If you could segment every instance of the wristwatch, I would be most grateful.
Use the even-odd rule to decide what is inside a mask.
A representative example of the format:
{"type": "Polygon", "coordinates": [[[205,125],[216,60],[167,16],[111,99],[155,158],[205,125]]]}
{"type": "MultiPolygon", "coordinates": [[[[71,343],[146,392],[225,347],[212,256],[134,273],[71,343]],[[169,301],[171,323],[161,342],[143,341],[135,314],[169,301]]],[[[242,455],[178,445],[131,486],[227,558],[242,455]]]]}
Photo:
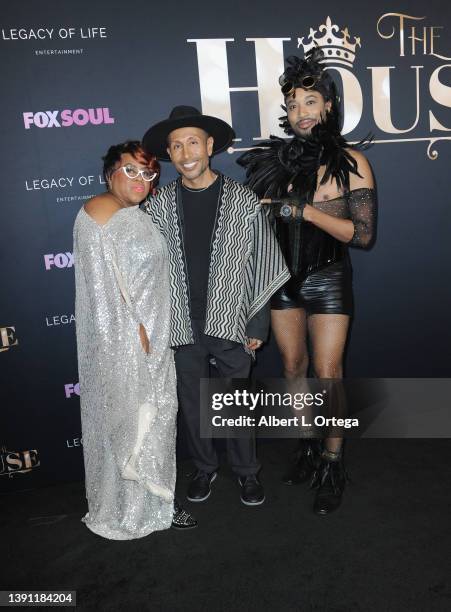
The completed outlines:
{"type": "Polygon", "coordinates": [[[290,204],[285,203],[280,207],[280,211],[279,212],[281,217],[285,218],[290,218],[292,215],[292,208],[290,204]]]}

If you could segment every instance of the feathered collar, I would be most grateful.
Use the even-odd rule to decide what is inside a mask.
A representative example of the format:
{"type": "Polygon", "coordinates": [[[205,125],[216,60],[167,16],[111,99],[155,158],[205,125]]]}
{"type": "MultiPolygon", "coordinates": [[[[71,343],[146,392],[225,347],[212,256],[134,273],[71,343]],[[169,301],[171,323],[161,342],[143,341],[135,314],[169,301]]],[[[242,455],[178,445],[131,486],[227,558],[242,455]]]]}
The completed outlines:
{"type": "Polygon", "coordinates": [[[320,166],[325,165],[326,169],[320,184],[325,184],[331,177],[335,179],[339,188],[349,189],[349,173],[358,174],[357,162],[349,152],[349,149],[363,148],[369,142],[367,138],[356,145],[350,145],[343,136],[334,129],[331,121],[326,117],[325,121],[316,125],[308,138],[295,137],[288,141],[275,136],[270,136],[270,140],[263,142],[261,147],[255,148],[238,157],[237,162],[246,169],[246,184],[257,193],[258,197],[283,197],[287,192],[288,185],[292,185],[294,191],[310,200],[312,199],[317,187],[317,174],[320,166]]]}

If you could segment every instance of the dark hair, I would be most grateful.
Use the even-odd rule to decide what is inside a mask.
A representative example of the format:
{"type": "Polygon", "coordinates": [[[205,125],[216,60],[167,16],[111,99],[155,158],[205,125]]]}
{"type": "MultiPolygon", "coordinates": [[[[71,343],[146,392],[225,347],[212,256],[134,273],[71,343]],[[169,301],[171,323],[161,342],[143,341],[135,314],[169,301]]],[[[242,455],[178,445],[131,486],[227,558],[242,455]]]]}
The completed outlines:
{"type": "MultiPolygon", "coordinates": [[[[324,52],[319,47],[314,47],[306,53],[304,59],[294,56],[288,57],[286,61],[287,67],[278,81],[282,88],[287,84],[291,84],[295,88],[304,88],[302,84],[304,78],[311,78],[315,84],[307,90],[316,91],[321,94],[324,100],[331,103],[331,108],[329,114],[332,121],[329,125],[333,125],[334,131],[339,132],[341,119],[339,106],[340,100],[336,85],[329,73],[325,71],[324,61],[324,52]]],[[[288,135],[294,134],[286,115],[278,119],[281,121],[280,125],[288,135]]],[[[292,95],[285,96],[285,101],[292,95]]],[[[285,106],[282,106],[283,110],[287,110],[285,106]]]]}
{"type": "Polygon", "coordinates": [[[131,155],[136,159],[141,156],[147,163],[153,172],[157,172],[157,176],[151,183],[151,189],[154,189],[158,183],[158,181],[160,174],[160,165],[157,160],[155,155],[149,153],[144,150],[140,141],[133,141],[129,140],[110,147],[105,156],[102,157],[103,163],[103,176],[106,183],[110,177],[115,166],[120,160],[122,155],[127,153],[131,155]]]}

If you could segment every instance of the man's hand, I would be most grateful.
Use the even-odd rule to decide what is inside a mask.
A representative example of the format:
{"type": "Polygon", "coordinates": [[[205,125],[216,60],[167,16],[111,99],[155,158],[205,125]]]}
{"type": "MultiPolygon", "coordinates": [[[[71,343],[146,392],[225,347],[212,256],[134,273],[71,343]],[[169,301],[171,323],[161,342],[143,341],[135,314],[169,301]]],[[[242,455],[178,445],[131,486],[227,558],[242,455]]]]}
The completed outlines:
{"type": "Polygon", "coordinates": [[[150,343],[145,329],[143,325],[141,324],[140,323],[139,330],[139,334],[142,347],[145,353],[148,354],[150,353],[150,343]]]}
{"type": "Polygon", "coordinates": [[[268,204],[272,206],[275,216],[287,222],[293,221],[300,222],[303,220],[303,213],[307,203],[306,198],[301,198],[295,194],[291,194],[289,197],[276,199],[265,198],[260,200],[260,204],[268,204]]]}
{"type": "Polygon", "coordinates": [[[248,338],[247,344],[247,348],[254,351],[258,349],[262,346],[263,342],[262,340],[254,338],[248,338]]]}

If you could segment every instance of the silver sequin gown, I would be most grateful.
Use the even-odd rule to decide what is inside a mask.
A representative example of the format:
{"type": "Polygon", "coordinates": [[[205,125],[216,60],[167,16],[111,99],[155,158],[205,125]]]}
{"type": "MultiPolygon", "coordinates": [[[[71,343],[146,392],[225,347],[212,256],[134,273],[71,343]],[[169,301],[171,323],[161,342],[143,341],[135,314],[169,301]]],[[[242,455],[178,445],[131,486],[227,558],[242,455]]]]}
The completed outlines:
{"type": "Polygon", "coordinates": [[[82,207],[76,218],[74,229],[74,246],[76,289],[76,321],[83,444],[86,479],[86,491],[89,511],[83,520],[92,531],[104,537],[117,540],[137,538],[171,526],[176,472],[175,459],[175,445],[177,405],[175,372],[172,351],[169,347],[169,319],[170,307],[168,257],[166,243],[149,217],[135,206],[116,212],[105,225],[99,226],[82,207]],[[146,328],[151,347],[149,356],[144,352],[139,337],[139,323],[146,328]]]}

